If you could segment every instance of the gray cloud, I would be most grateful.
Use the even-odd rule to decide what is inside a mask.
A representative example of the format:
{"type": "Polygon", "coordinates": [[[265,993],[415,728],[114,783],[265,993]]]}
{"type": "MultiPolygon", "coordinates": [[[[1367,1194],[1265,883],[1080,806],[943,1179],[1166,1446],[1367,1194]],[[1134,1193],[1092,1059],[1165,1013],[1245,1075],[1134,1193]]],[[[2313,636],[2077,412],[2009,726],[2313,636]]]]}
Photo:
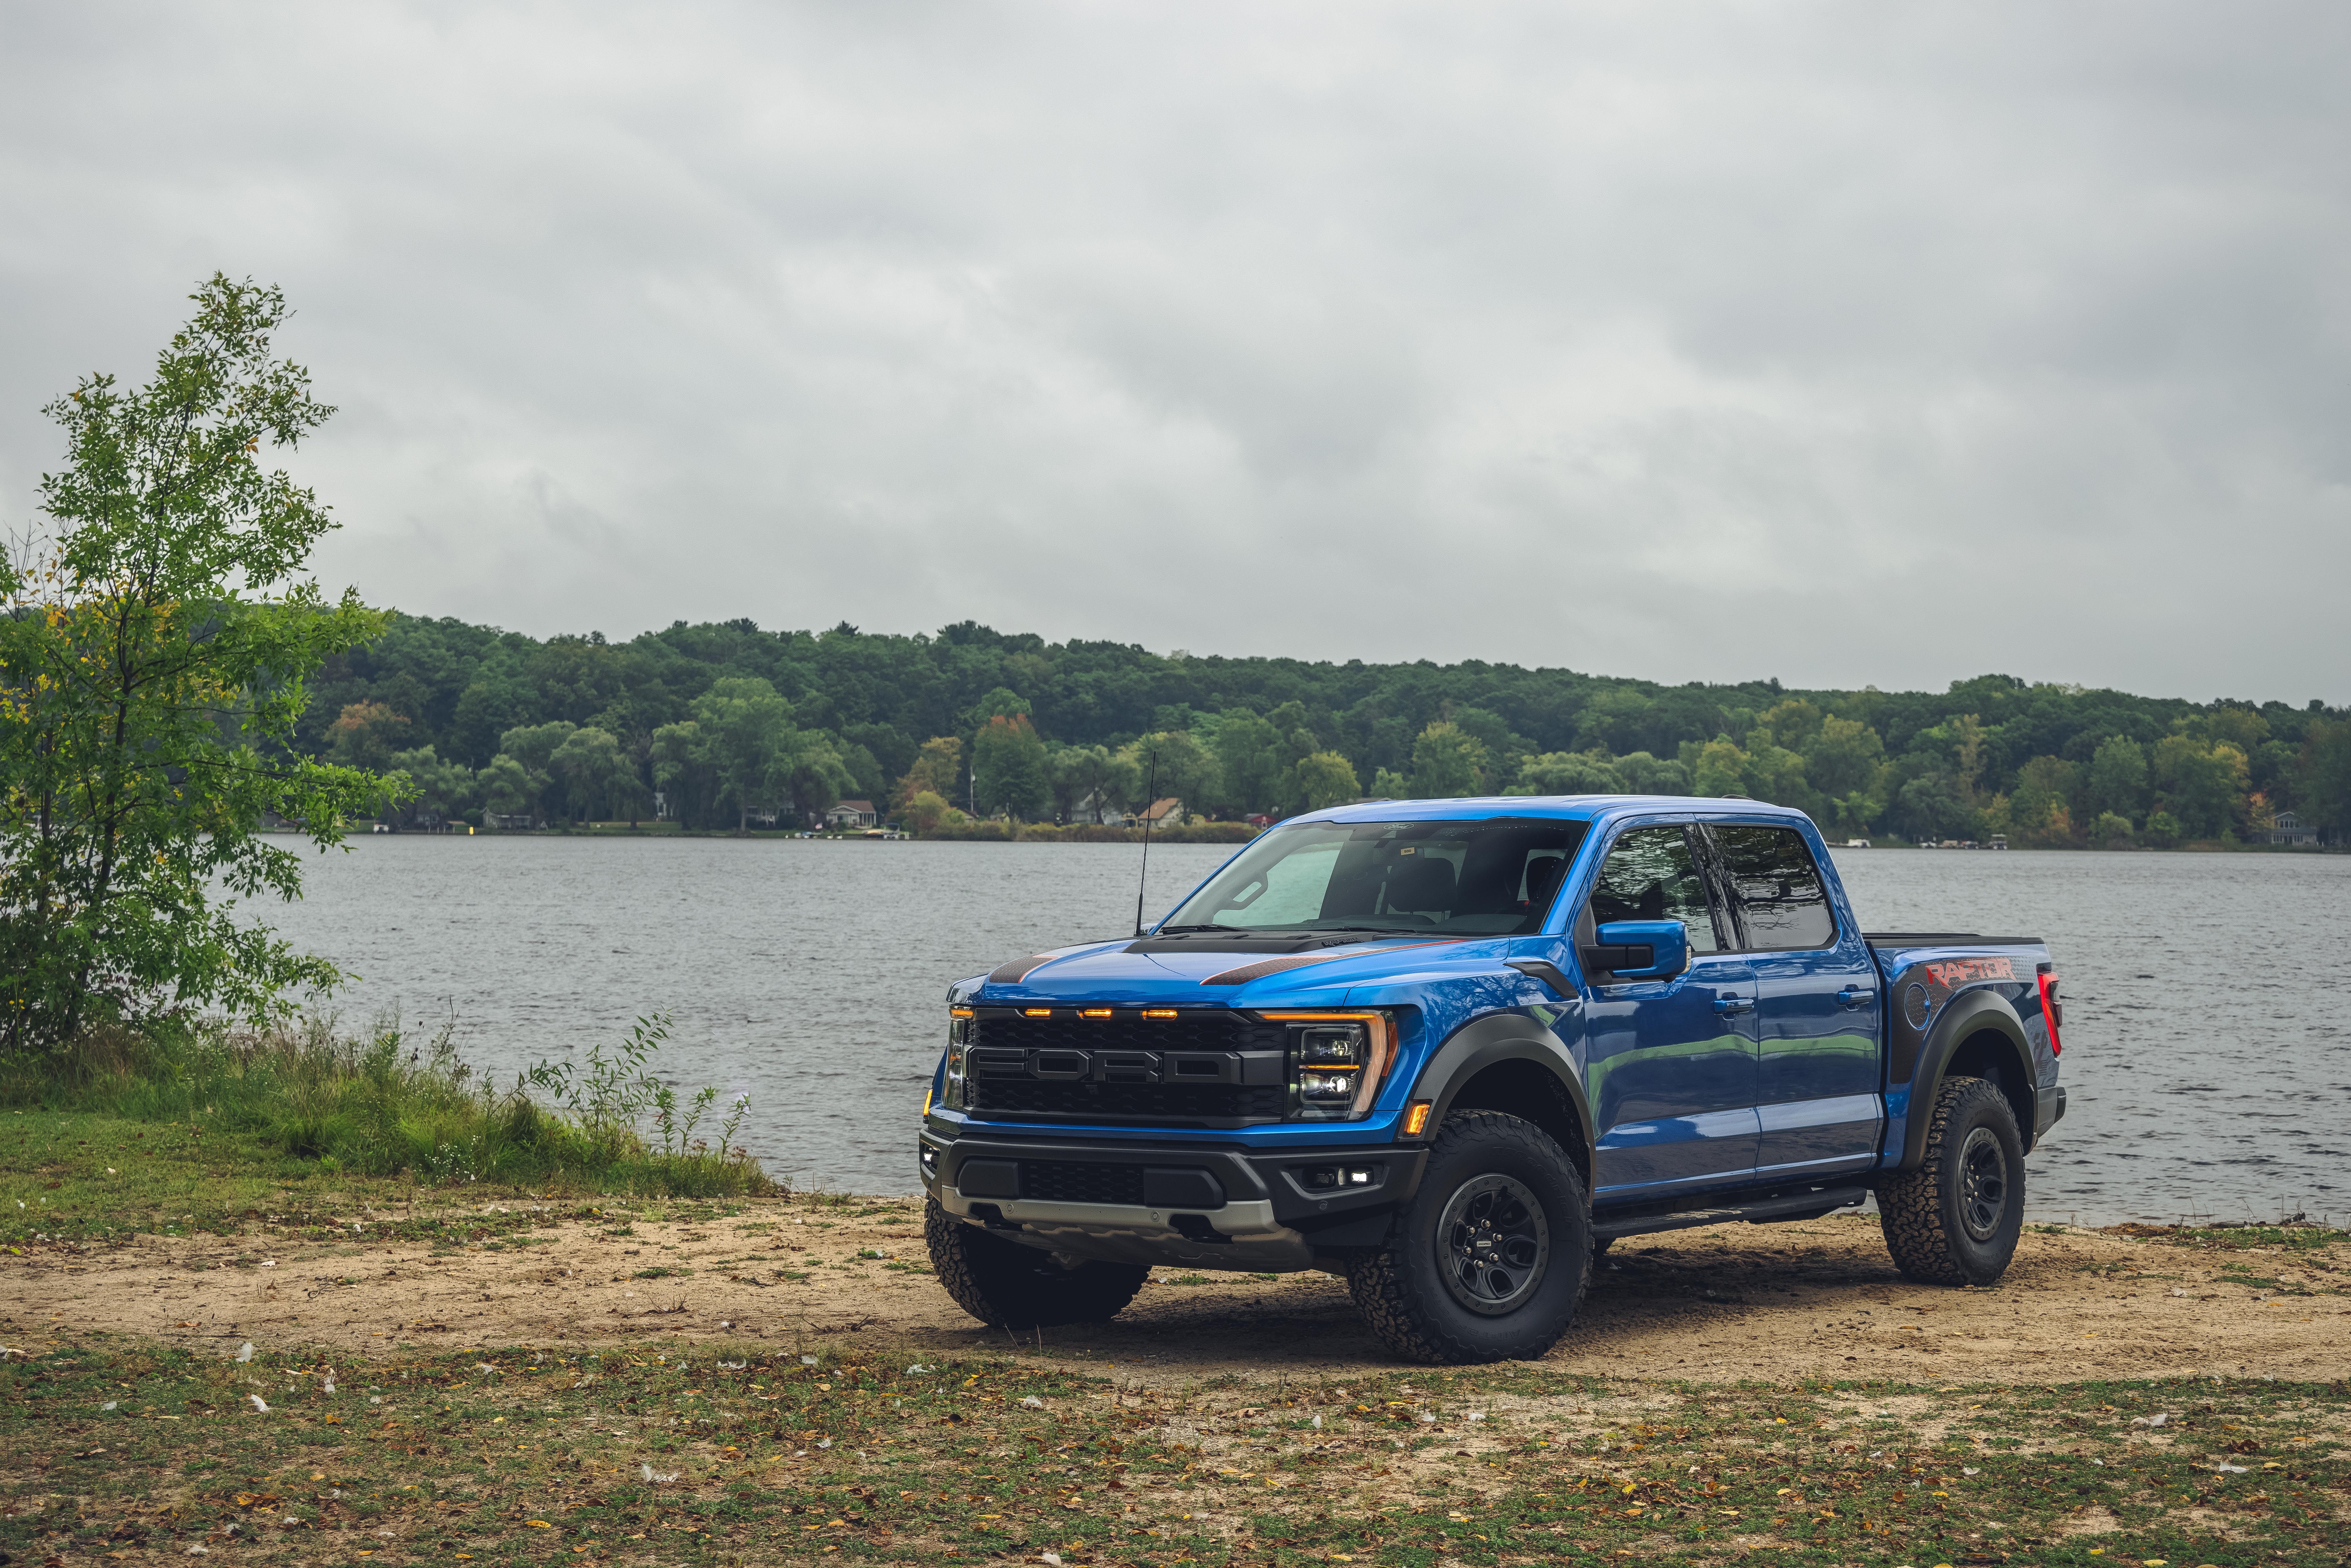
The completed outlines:
{"type": "Polygon", "coordinates": [[[2351,553],[2345,15],[2320,5],[947,5],[15,6],[0,14],[0,511],[21,522],[58,447],[34,410],[89,368],[141,374],[193,281],[215,267],[284,283],[301,312],[286,343],[344,411],[299,464],[345,521],[319,567],[377,601],[530,630],[631,632],[682,616],[914,631],[967,617],[1049,634],[1314,657],[1508,659],[1659,677],[1928,685],[1987,670],[2189,695],[2350,699],[2337,603],[2351,553]]]}

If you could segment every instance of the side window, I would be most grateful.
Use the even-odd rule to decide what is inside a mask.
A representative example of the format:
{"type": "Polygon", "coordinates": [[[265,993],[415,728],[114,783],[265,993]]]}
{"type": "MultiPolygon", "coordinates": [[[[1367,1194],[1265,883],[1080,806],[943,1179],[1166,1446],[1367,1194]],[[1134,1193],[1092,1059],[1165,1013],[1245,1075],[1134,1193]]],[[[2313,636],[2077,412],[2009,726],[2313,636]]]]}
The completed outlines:
{"type": "Polygon", "coordinates": [[[1692,952],[1713,953],[1719,946],[1704,882],[1684,830],[1677,827],[1633,829],[1615,841],[1600,872],[1588,904],[1594,925],[1623,920],[1680,920],[1687,925],[1692,952]]]}
{"type": "Polygon", "coordinates": [[[1829,947],[1835,940],[1834,924],[1816,867],[1800,833],[1789,829],[1716,826],[1710,830],[1727,878],[1734,891],[1748,947],[1758,951],[1829,947]]]}

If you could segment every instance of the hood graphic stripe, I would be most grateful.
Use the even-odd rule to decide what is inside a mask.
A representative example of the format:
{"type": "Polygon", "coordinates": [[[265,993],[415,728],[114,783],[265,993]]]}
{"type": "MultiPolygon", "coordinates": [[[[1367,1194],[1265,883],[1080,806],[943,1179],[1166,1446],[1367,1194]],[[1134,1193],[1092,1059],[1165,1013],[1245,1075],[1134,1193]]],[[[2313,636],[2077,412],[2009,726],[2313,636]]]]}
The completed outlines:
{"type": "Polygon", "coordinates": [[[1054,955],[1034,955],[1004,963],[989,973],[985,983],[989,985],[1019,983],[1032,972],[1054,960],[1054,955]]]}
{"type": "Polygon", "coordinates": [[[1463,939],[1454,938],[1374,946],[1362,946],[1314,954],[1274,957],[1215,974],[1198,982],[1203,986],[1238,986],[1274,974],[1300,967],[1378,953],[1395,952],[1424,946],[1445,945],[1463,939]]]}

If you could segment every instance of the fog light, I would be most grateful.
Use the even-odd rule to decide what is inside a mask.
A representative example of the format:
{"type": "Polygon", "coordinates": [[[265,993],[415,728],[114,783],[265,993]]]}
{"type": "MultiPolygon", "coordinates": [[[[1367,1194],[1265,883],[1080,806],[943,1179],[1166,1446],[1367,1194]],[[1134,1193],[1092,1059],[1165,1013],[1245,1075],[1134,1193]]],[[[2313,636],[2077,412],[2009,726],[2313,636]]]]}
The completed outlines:
{"type": "Polygon", "coordinates": [[[1368,1169],[1356,1168],[1346,1171],[1347,1184],[1353,1186],[1369,1186],[1373,1180],[1373,1173],[1368,1169]]]}

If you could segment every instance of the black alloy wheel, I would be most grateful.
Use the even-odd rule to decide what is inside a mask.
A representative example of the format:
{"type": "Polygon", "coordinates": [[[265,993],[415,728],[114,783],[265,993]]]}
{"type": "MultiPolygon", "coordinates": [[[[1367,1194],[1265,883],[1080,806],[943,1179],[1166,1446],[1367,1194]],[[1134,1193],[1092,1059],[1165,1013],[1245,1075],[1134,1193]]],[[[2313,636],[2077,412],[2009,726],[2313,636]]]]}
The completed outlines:
{"type": "Polygon", "coordinates": [[[1409,1360],[1445,1365],[1541,1357],[1563,1335],[1582,1299],[1593,1254],[1588,1201],[1581,1172],[1557,1141],[1531,1122],[1497,1111],[1477,1110],[1448,1113],[1437,1134],[1417,1191],[1399,1210],[1383,1245],[1349,1255],[1350,1292],[1370,1328],[1392,1352],[1409,1360]]]}
{"type": "Polygon", "coordinates": [[[1886,1175],[1876,1186],[1880,1221],[1890,1254],[1905,1276],[1923,1283],[1986,1286],[1998,1281],[2010,1264],[2022,1234],[2024,1199],[2023,1148],[2015,1113],[1999,1084],[1980,1077],[1947,1078],[1917,1112],[1930,1117],[1923,1156],[1917,1168],[1886,1175]]]}
{"type": "Polygon", "coordinates": [[[1959,1154],[1959,1212],[1961,1224],[1972,1241],[1982,1244],[1991,1242],[1998,1233],[2008,1206],[2009,1174],[2005,1155],[1993,1130],[1980,1125],[1970,1130],[1959,1154]]]}
{"type": "Polygon", "coordinates": [[[1454,1298],[1471,1311],[1487,1315],[1501,1315],[1520,1307],[1539,1285],[1550,1258],[1550,1237],[1541,1203],[1524,1184],[1506,1175],[1490,1174],[1472,1178],[1455,1191],[1439,1220],[1438,1234],[1447,1253],[1446,1281],[1454,1298]]]}

